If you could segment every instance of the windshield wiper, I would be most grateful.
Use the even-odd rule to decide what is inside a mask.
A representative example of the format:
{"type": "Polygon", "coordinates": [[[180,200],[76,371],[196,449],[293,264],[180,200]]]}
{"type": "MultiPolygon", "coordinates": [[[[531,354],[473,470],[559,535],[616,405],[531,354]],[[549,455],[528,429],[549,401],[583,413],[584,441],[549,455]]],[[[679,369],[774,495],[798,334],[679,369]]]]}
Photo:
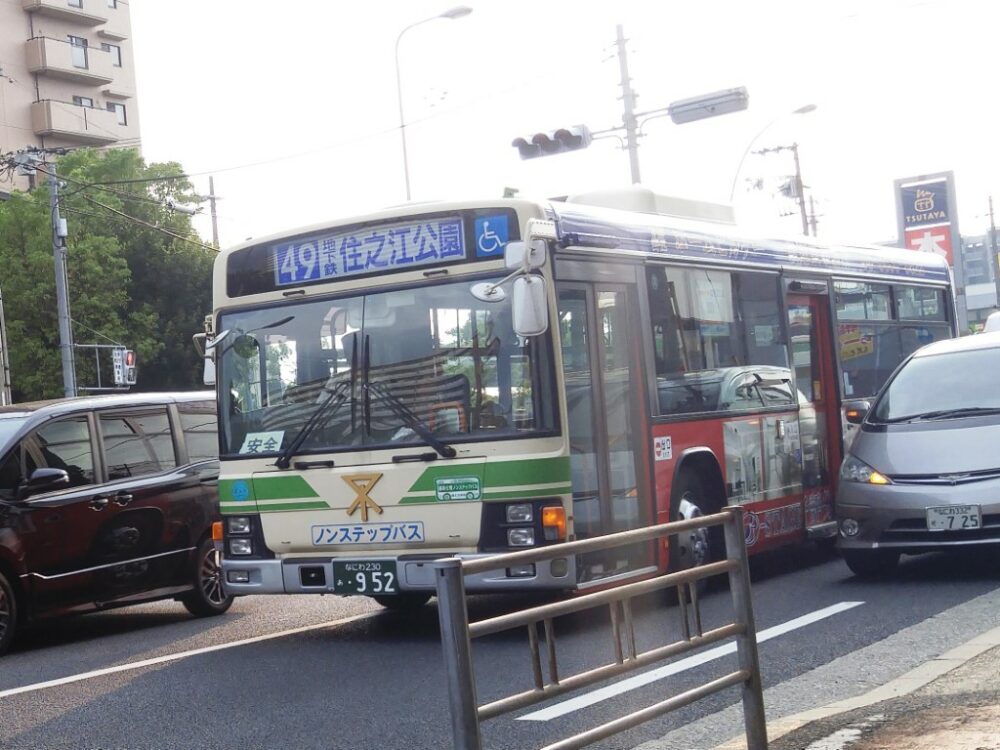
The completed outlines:
{"type": "Polygon", "coordinates": [[[292,458],[301,447],[304,442],[324,417],[330,418],[348,398],[347,394],[352,390],[352,381],[341,381],[331,388],[327,396],[314,411],[307,422],[298,432],[276,461],[276,466],[281,469],[288,469],[292,458]]]}
{"type": "Polygon", "coordinates": [[[900,417],[887,419],[886,423],[894,423],[918,421],[931,421],[941,419],[957,418],[967,416],[989,415],[994,414],[1000,414],[1000,408],[994,407],[965,407],[961,408],[932,411],[908,415],[900,417]]]}
{"type": "Polygon", "coordinates": [[[396,417],[400,419],[403,425],[411,429],[416,433],[441,456],[445,458],[454,458],[457,454],[455,449],[435,437],[428,426],[407,406],[401,401],[386,387],[378,383],[366,382],[363,386],[365,391],[384,401],[396,417]]]}

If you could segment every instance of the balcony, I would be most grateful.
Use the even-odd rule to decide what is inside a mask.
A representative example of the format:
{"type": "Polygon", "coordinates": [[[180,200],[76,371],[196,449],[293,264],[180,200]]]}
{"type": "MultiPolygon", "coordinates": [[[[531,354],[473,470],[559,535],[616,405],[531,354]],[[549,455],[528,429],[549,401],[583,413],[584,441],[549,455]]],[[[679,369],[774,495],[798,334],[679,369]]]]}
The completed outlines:
{"type": "Polygon", "coordinates": [[[27,66],[30,72],[91,85],[103,85],[111,83],[115,78],[111,55],[99,48],[89,47],[78,47],[65,41],[41,37],[27,40],[26,47],[27,66]]]}
{"type": "Polygon", "coordinates": [[[26,12],[33,13],[65,21],[73,22],[88,26],[96,26],[106,23],[108,19],[106,14],[97,10],[101,5],[102,0],[85,0],[82,4],[86,7],[80,8],[70,6],[67,0],[22,0],[22,7],[26,12]]]}
{"type": "Polygon", "coordinates": [[[32,128],[37,136],[54,136],[90,145],[105,145],[118,141],[123,133],[123,128],[118,124],[116,113],[109,111],[52,100],[31,103],[32,128]]]}
{"type": "Polygon", "coordinates": [[[116,9],[109,9],[107,23],[97,30],[98,35],[111,41],[116,42],[124,40],[128,38],[130,34],[129,18],[127,8],[122,4],[116,9]]]}

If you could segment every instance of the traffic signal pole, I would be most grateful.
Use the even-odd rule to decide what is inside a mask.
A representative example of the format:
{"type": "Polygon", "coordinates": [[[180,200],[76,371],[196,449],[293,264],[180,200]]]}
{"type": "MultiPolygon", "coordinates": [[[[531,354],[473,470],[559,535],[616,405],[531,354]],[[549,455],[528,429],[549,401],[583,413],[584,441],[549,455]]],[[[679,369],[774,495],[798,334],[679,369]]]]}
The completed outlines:
{"type": "Polygon", "coordinates": [[[531,159],[588,147],[593,139],[614,137],[619,140],[629,155],[631,182],[637,185],[640,181],[638,142],[642,128],[649,120],[669,116],[676,125],[744,110],[748,107],[748,94],[744,87],[728,89],[672,102],[667,106],[640,112],[636,111],[637,94],[632,88],[627,59],[626,42],[622,25],[618,25],[616,39],[622,91],[623,123],[603,130],[592,131],[584,124],[515,138],[510,144],[519,150],[520,159],[531,159]]]}
{"type": "Polygon", "coordinates": [[[68,290],[65,237],[59,210],[58,182],[56,164],[53,162],[47,165],[52,227],[52,233],[60,344],[64,391],[64,396],[68,398],[77,396],[68,290]]]}

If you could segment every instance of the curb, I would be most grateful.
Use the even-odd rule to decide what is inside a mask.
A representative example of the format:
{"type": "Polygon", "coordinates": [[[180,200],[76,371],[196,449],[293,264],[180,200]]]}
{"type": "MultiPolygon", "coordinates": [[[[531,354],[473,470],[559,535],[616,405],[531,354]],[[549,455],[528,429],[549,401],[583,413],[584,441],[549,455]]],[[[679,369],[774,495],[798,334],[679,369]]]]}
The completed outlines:
{"type": "MultiPolygon", "coordinates": [[[[823,706],[769,722],[767,726],[768,741],[779,738],[811,722],[827,718],[845,712],[870,706],[886,700],[910,694],[992,648],[1000,646],[1000,627],[996,627],[924,663],[883,685],[859,696],[834,702],[823,706]]],[[[746,750],[746,735],[739,735],[716,747],[712,750],[746,750]]]]}

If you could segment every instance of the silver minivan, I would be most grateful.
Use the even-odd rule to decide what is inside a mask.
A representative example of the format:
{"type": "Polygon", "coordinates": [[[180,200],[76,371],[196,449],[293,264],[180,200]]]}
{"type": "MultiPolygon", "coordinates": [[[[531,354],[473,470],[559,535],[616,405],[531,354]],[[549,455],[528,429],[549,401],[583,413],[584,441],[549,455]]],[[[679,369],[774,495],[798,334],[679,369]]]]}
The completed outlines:
{"type": "Polygon", "coordinates": [[[1000,331],[933,343],[916,351],[897,370],[873,401],[847,404],[847,421],[860,425],[841,468],[835,510],[839,526],[838,548],[851,570],[860,577],[872,577],[892,571],[902,554],[1000,544],[1000,331]]]}

